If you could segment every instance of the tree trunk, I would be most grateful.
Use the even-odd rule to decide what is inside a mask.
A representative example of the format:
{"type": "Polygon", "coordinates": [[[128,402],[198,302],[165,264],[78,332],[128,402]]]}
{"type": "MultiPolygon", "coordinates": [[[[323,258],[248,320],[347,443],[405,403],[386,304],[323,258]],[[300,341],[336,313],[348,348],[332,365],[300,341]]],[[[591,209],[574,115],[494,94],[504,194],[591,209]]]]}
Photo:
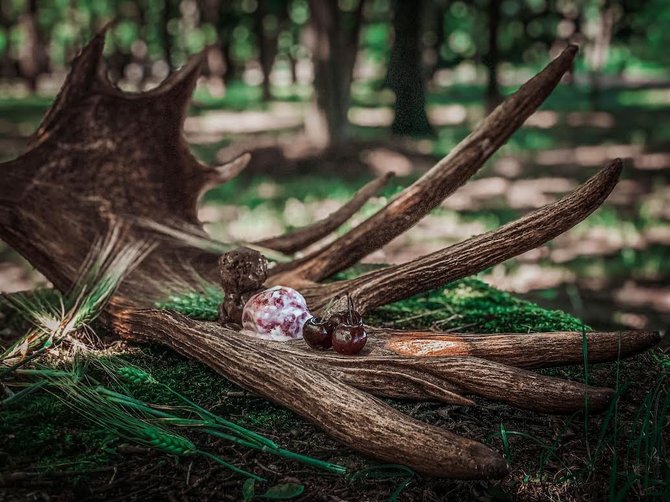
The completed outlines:
{"type": "Polygon", "coordinates": [[[437,71],[445,66],[445,61],[442,52],[442,48],[446,42],[445,23],[445,17],[448,7],[448,0],[439,0],[441,1],[434,2],[432,6],[435,17],[435,49],[436,53],[435,61],[429,72],[430,78],[434,77],[434,76],[437,71]]]}
{"type": "Polygon", "coordinates": [[[22,76],[26,81],[31,92],[35,92],[37,88],[37,78],[46,68],[46,53],[39,30],[37,21],[38,9],[37,0],[29,0],[26,12],[22,17],[21,22],[26,39],[24,44],[20,49],[19,66],[22,76]]]}
{"type": "Polygon", "coordinates": [[[12,58],[11,53],[12,52],[11,39],[9,32],[13,25],[13,20],[5,13],[5,4],[0,1],[0,26],[4,30],[6,44],[0,60],[0,75],[4,77],[15,77],[17,73],[17,62],[12,58]]]}
{"type": "Polygon", "coordinates": [[[161,44],[163,49],[165,60],[169,68],[172,69],[173,67],[172,55],[173,51],[172,35],[168,32],[168,24],[173,16],[173,0],[163,0],[163,7],[161,13],[160,35],[161,39],[161,44]]]}
{"type": "Polygon", "coordinates": [[[362,22],[364,0],[359,0],[356,10],[351,13],[344,13],[338,7],[337,2],[310,0],[311,24],[311,46],[314,69],[314,85],[315,97],[306,120],[307,133],[315,144],[325,147],[344,143],[348,136],[348,112],[350,101],[350,89],[353,77],[353,71],[357,53],[359,35],[362,22]]]}
{"type": "Polygon", "coordinates": [[[432,135],[434,132],[428,120],[425,108],[424,73],[421,62],[420,34],[421,30],[421,11],[425,5],[423,0],[406,1],[402,0],[396,2],[395,7],[394,24],[395,38],[391,53],[386,82],[396,95],[394,120],[392,124],[392,132],[396,134],[417,136],[432,135]]]}
{"type": "Polygon", "coordinates": [[[486,109],[489,113],[500,103],[502,99],[498,83],[498,75],[497,71],[499,62],[498,35],[500,20],[500,14],[501,0],[489,0],[488,5],[487,19],[488,37],[488,49],[484,61],[487,71],[486,109]]]}
{"type": "Polygon", "coordinates": [[[591,84],[590,95],[590,105],[593,110],[599,109],[600,105],[600,97],[601,91],[600,74],[605,63],[606,63],[611,42],[614,23],[614,11],[610,0],[606,0],[603,5],[600,11],[595,39],[593,40],[590,58],[588,58],[589,66],[589,73],[591,84]]]}
{"type": "Polygon", "coordinates": [[[222,0],[219,5],[218,16],[215,26],[217,27],[217,46],[220,51],[224,67],[223,77],[223,81],[226,86],[239,77],[239,72],[232,54],[232,33],[239,20],[238,16],[234,10],[233,3],[227,0],[222,0]]]}
{"type": "Polygon", "coordinates": [[[258,6],[255,17],[255,28],[257,41],[259,49],[259,59],[263,76],[262,87],[262,96],[264,101],[271,100],[270,79],[273,66],[277,54],[278,48],[279,25],[282,12],[281,10],[270,8],[274,5],[266,0],[259,0],[258,6]],[[274,23],[270,22],[274,18],[274,23]]]}
{"type": "MultiPolygon", "coordinates": [[[[217,167],[204,166],[191,155],[181,130],[190,97],[205,57],[197,56],[157,88],[141,94],[124,94],[105,80],[101,59],[105,33],[97,35],[75,61],[64,86],[33,137],[26,154],[0,165],[0,235],[63,292],[72,287],[96,241],[113,229],[120,245],[153,242],[152,252],[124,279],[102,318],[113,332],[130,340],[158,342],[207,365],[238,384],[299,413],[348,446],[386,462],[401,463],[428,475],[468,478],[503,477],[508,470],[503,458],[487,446],[409,417],[372,396],[400,397],[474,406],[467,393],[541,412],[570,413],[587,407],[593,412],[606,410],[615,391],[538,374],[526,369],[583,362],[585,338],[589,361],[604,361],[634,354],[658,343],[659,334],[650,332],[590,333],[504,334],[489,336],[389,331],[368,326],[370,338],[364,351],[354,358],[310,350],[299,340],[283,343],[256,339],[212,322],[196,321],[171,311],[155,309],[155,303],[176,292],[197,292],[204,282],[214,287],[218,278],[217,261],[221,250],[231,248],[209,240],[197,218],[197,200],[205,190],[232,178],[249,163],[249,154],[217,167]]],[[[332,276],[341,264],[323,267],[322,255],[288,263],[281,275],[273,269],[266,285],[280,283],[300,289],[314,313],[344,291],[351,294],[360,312],[433,288],[445,281],[469,275],[540,244],[576,224],[598,207],[616,184],[622,164],[616,160],[563,199],[497,230],[400,266],[388,267],[353,279],[317,284],[314,264],[323,278],[332,276]]],[[[495,111],[445,159],[359,227],[363,246],[346,234],[324,247],[335,255],[356,260],[411,227],[473,173],[546,98],[573,60],[576,50],[571,46],[495,111]]],[[[350,206],[297,238],[304,244],[328,233],[350,206]]],[[[356,203],[375,192],[366,186],[356,203]]]]}

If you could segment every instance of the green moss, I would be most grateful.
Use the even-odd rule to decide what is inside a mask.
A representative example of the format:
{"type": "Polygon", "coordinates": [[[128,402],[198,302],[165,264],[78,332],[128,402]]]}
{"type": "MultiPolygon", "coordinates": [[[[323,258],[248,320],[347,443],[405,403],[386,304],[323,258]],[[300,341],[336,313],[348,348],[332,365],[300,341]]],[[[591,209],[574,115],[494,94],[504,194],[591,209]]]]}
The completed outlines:
{"type": "MultiPolygon", "coordinates": [[[[163,347],[145,347],[120,356],[98,358],[95,364],[86,367],[86,374],[114,391],[160,406],[179,406],[183,404],[166,386],[189,398],[198,404],[224,417],[255,430],[289,431],[299,418],[293,413],[264,400],[242,392],[240,388],[202,364],[184,358],[163,347]],[[102,367],[117,367],[123,363],[140,367],[163,385],[157,385],[112,378],[102,367]]],[[[54,471],[86,471],[97,466],[108,465],[117,461],[115,447],[124,440],[72,409],[50,390],[41,390],[0,410],[0,451],[7,455],[8,468],[19,471],[28,468],[44,474],[54,471]]]]}
{"type": "Polygon", "coordinates": [[[437,328],[441,330],[456,330],[466,332],[492,333],[501,332],[531,332],[573,330],[580,330],[584,327],[581,321],[562,311],[544,309],[530,302],[519,299],[508,293],[498,290],[475,278],[468,278],[451,283],[443,289],[430,292],[380,308],[370,314],[368,323],[404,328],[437,328]]]}
{"type": "Polygon", "coordinates": [[[163,301],[156,303],[156,307],[178,312],[194,319],[212,321],[217,319],[218,313],[218,306],[223,300],[223,291],[213,286],[205,288],[202,292],[186,292],[182,294],[175,294],[170,296],[163,301]]]}
{"type": "Polygon", "coordinates": [[[283,430],[287,430],[293,425],[300,423],[301,419],[296,415],[288,410],[273,405],[265,401],[262,406],[258,406],[253,408],[241,418],[237,420],[238,424],[244,426],[250,426],[254,429],[258,427],[265,429],[283,430]]]}
{"type": "Polygon", "coordinates": [[[31,464],[38,458],[37,471],[44,472],[66,470],[75,472],[89,468],[93,465],[103,465],[109,463],[114,452],[105,447],[112,438],[107,431],[84,419],[68,407],[54,395],[44,392],[40,392],[3,409],[0,413],[0,449],[7,454],[7,466],[19,470],[25,464],[31,464]]]}
{"type": "MultiPolygon", "coordinates": [[[[479,279],[468,278],[451,283],[444,288],[423,294],[379,308],[368,315],[367,321],[371,324],[404,328],[422,328],[457,329],[461,331],[475,331],[483,333],[508,332],[532,332],[570,330],[580,330],[584,327],[581,321],[564,312],[546,309],[494,288],[479,279]]],[[[171,309],[198,320],[216,320],[217,310],[223,296],[221,291],[213,287],[201,293],[192,292],[173,296],[157,305],[161,308],[171,309]]],[[[355,272],[341,275],[341,277],[351,276],[355,272]]]]}

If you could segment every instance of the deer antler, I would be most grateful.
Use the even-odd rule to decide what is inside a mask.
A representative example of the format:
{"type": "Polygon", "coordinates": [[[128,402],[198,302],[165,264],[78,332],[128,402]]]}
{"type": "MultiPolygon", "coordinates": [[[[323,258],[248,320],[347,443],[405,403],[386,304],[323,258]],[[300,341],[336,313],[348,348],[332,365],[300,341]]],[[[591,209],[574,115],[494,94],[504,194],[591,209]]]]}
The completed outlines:
{"type": "MultiPolygon", "coordinates": [[[[370,328],[371,339],[361,357],[346,357],[310,351],[301,343],[279,343],[252,339],[214,323],[198,321],[153,306],[171,283],[194,288],[203,278],[215,281],[217,254],[196,243],[208,239],[197,218],[196,205],[201,192],[238,174],[249,161],[248,153],[220,167],[204,166],[192,156],[180,130],[204,55],[196,56],[157,88],[147,93],[129,94],[116,89],[105,79],[101,58],[105,32],[100,33],[82,50],[55,102],[35,134],[27,152],[15,160],[0,165],[6,183],[0,185],[0,235],[63,291],[72,285],[92,243],[112,225],[123,228],[123,240],[150,239],[160,243],[122,284],[105,317],[112,331],[131,340],[159,342],[208,365],[235,382],[301,414],[344,443],[374,457],[406,465],[430,475],[464,478],[500,477],[506,473],[505,461],[495,452],[482,444],[410,418],[376,399],[370,394],[475,405],[465,394],[476,394],[532,410],[563,413],[582,408],[585,395],[592,410],[603,410],[613,391],[539,375],[527,369],[581,361],[584,336],[588,344],[588,360],[599,361],[635,354],[657,343],[659,335],[651,332],[595,333],[504,334],[491,336],[388,331],[370,328]]],[[[352,293],[361,308],[368,309],[415,294],[499,262],[551,239],[583,219],[606,198],[616,181],[622,164],[616,161],[565,198],[509,225],[402,265],[386,268],[351,280],[325,284],[315,283],[349,266],[411,227],[470,177],[546,98],[574,59],[576,48],[570,47],[488,117],[452,153],[370,219],[306,258],[275,266],[271,282],[297,286],[315,309],[342,291],[352,293]]],[[[383,177],[368,184],[345,206],[324,221],[285,236],[260,242],[264,246],[292,253],[321,239],[345,221],[386,181],[383,177]]]]}

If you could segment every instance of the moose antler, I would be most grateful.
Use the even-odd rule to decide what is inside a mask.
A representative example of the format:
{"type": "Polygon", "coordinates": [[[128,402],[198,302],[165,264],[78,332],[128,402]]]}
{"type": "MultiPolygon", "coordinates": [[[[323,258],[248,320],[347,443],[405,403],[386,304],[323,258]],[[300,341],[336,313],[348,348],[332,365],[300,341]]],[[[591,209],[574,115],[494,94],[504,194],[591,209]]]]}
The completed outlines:
{"type": "MultiPolygon", "coordinates": [[[[122,228],[124,241],[153,239],[158,245],[122,284],[107,311],[106,322],[115,333],[130,340],[158,342],[204,363],[235,382],[301,414],[344,443],[364,453],[391,462],[402,463],[427,474],[463,478],[503,477],[507,464],[495,451],[481,444],[408,417],[370,395],[436,400],[463,405],[475,405],[465,394],[475,394],[535,411],[568,413],[587,405],[596,411],[605,409],[614,391],[532,373],[530,369],[581,362],[586,337],[589,361],[605,361],[635,354],[659,342],[655,332],[470,335],[391,331],[369,327],[371,338],[362,356],[348,357],[307,350],[301,342],[278,343],[253,339],[214,323],[193,320],[176,313],[154,308],[170,283],[195,288],[201,279],[215,281],[217,254],[196,243],[208,239],[197,218],[196,205],[202,192],[237,175],[249,161],[248,153],[220,167],[204,166],[193,157],[180,131],[204,55],[196,56],[155,90],[137,94],[122,93],[105,79],[101,57],[105,31],[94,37],[74,61],[65,84],[23,155],[0,166],[0,237],[16,249],[61,290],[70,289],[93,243],[112,226],[122,228]]],[[[348,292],[362,311],[433,288],[500,262],[543,243],[578,223],[603,202],[616,183],[622,164],[617,160],[563,199],[499,229],[405,264],[382,269],[347,281],[317,283],[352,264],[410,228],[480,168],[483,164],[546,98],[571,64],[577,49],[571,46],[498,108],[448,156],[383,209],[329,245],[292,262],[274,265],[268,284],[293,285],[305,295],[314,311],[336,296],[348,292]]],[[[382,177],[363,188],[352,201],[324,221],[288,235],[256,244],[289,253],[318,242],[349,218],[386,180],[382,177]]]]}
{"type": "Polygon", "coordinates": [[[338,239],[335,243],[310,255],[288,267],[295,274],[307,279],[318,281],[353,265],[368,254],[384,245],[410,228],[470,178],[484,163],[524,122],[540,105],[558,84],[562,76],[571,66],[578,47],[570,45],[541,72],[530,80],[485,118],[483,122],[450,153],[417,181],[408,187],[385,207],[370,218],[338,239]]]}
{"type": "Polygon", "coordinates": [[[388,173],[373,180],[358,191],[350,201],[324,219],[313,224],[285,234],[280,236],[259,241],[255,244],[285,253],[294,253],[301,250],[331,234],[357,212],[394,174],[388,173]]]}

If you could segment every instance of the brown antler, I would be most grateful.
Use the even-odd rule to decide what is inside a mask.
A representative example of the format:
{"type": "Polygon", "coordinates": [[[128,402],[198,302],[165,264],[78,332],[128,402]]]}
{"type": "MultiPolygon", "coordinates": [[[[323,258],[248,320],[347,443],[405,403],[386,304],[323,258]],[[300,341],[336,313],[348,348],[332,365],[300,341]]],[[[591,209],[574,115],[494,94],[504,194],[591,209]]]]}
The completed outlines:
{"type": "Polygon", "coordinates": [[[356,213],[380,188],[384,186],[393,175],[392,172],[371,181],[358,191],[350,201],[324,219],[313,224],[280,236],[259,241],[255,243],[260,246],[290,254],[303,249],[325,237],[333,232],[356,213]]]}
{"type": "Polygon", "coordinates": [[[260,341],[211,323],[195,321],[180,315],[163,311],[126,311],[120,316],[127,320],[116,324],[117,333],[132,339],[143,338],[165,344],[185,356],[199,360],[240,385],[294,410],[349,446],[386,461],[403,463],[428,474],[439,476],[448,475],[459,478],[500,477],[506,473],[506,465],[502,458],[486,446],[413,419],[363,392],[356,390],[325,371],[319,358],[311,359],[309,352],[301,351],[305,358],[296,358],[285,351],[285,346],[278,350],[277,343],[260,341]]]}
{"type": "Polygon", "coordinates": [[[404,264],[365,274],[354,279],[305,288],[305,294],[313,308],[321,308],[331,297],[348,293],[355,299],[358,309],[365,311],[435,288],[454,280],[471,275],[543,244],[577,224],[602,204],[616,184],[622,167],[621,160],[616,160],[577,189],[557,202],[550,204],[496,230],[473,237],[455,245],[404,264]]]}
{"type": "MultiPolygon", "coordinates": [[[[125,279],[105,318],[113,331],[131,340],[159,342],[208,365],[235,382],[296,411],[354,449],[387,461],[401,463],[431,475],[465,478],[500,477],[507,471],[504,460],[489,447],[410,418],[374,398],[370,394],[474,405],[465,394],[476,394],[524,408],[562,413],[581,408],[586,398],[593,410],[604,409],[612,395],[612,391],[535,374],[525,369],[580,361],[584,342],[582,333],[480,336],[390,332],[371,328],[369,345],[359,358],[310,351],[302,344],[259,341],[212,323],[195,321],[153,306],[171,286],[196,289],[203,279],[215,282],[217,255],[197,219],[196,202],[203,191],[238,174],[248,163],[248,154],[218,168],[201,165],[191,154],[180,130],[203,57],[198,55],[154,91],[132,95],[116,89],[105,79],[101,59],[105,33],[98,34],[74,61],[66,83],[36,133],[26,154],[0,166],[5,183],[0,185],[0,237],[13,246],[61,290],[70,288],[93,242],[111,226],[123,229],[123,240],[158,240],[151,254],[125,279]]],[[[353,292],[362,308],[393,301],[473,272],[542,243],[575,224],[600,204],[615,184],[621,163],[611,165],[563,200],[511,224],[407,264],[389,268],[350,280],[321,285],[314,282],[349,266],[409,228],[472,175],[545,99],[570,65],[577,49],[572,46],[504,103],[451,154],[369,220],[307,258],[275,267],[275,283],[282,277],[306,294],[315,308],[342,291],[353,292]]],[[[642,351],[658,341],[658,334],[632,332],[621,334],[586,334],[589,360],[608,360],[642,351]]],[[[327,235],[383,184],[383,178],[370,183],[352,201],[326,221],[275,241],[274,248],[292,252],[327,235]]]]}
{"type": "Polygon", "coordinates": [[[584,360],[584,349],[586,345],[589,362],[602,362],[633,356],[660,342],[660,333],[651,331],[593,332],[508,333],[479,335],[474,334],[398,331],[394,330],[386,331],[376,329],[370,355],[392,355],[421,357],[472,356],[502,363],[520,368],[533,369],[574,364],[581,364],[584,360]]]}
{"type": "Polygon", "coordinates": [[[367,220],[338,239],[332,244],[286,267],[281,267],[279,271],[289,270],[292,274],[306,279],[318,281],[349,267],[373,251],[380,248],[410,228],[477,172],[488,158],[505,142],[542,103],[559,82],[562,76],[571,66],[577,51],[576,46],[568,46],[557,58],[500,105],[467,137],[449,154],[417,181],[401,193],[384,208],[367,220]]]}

